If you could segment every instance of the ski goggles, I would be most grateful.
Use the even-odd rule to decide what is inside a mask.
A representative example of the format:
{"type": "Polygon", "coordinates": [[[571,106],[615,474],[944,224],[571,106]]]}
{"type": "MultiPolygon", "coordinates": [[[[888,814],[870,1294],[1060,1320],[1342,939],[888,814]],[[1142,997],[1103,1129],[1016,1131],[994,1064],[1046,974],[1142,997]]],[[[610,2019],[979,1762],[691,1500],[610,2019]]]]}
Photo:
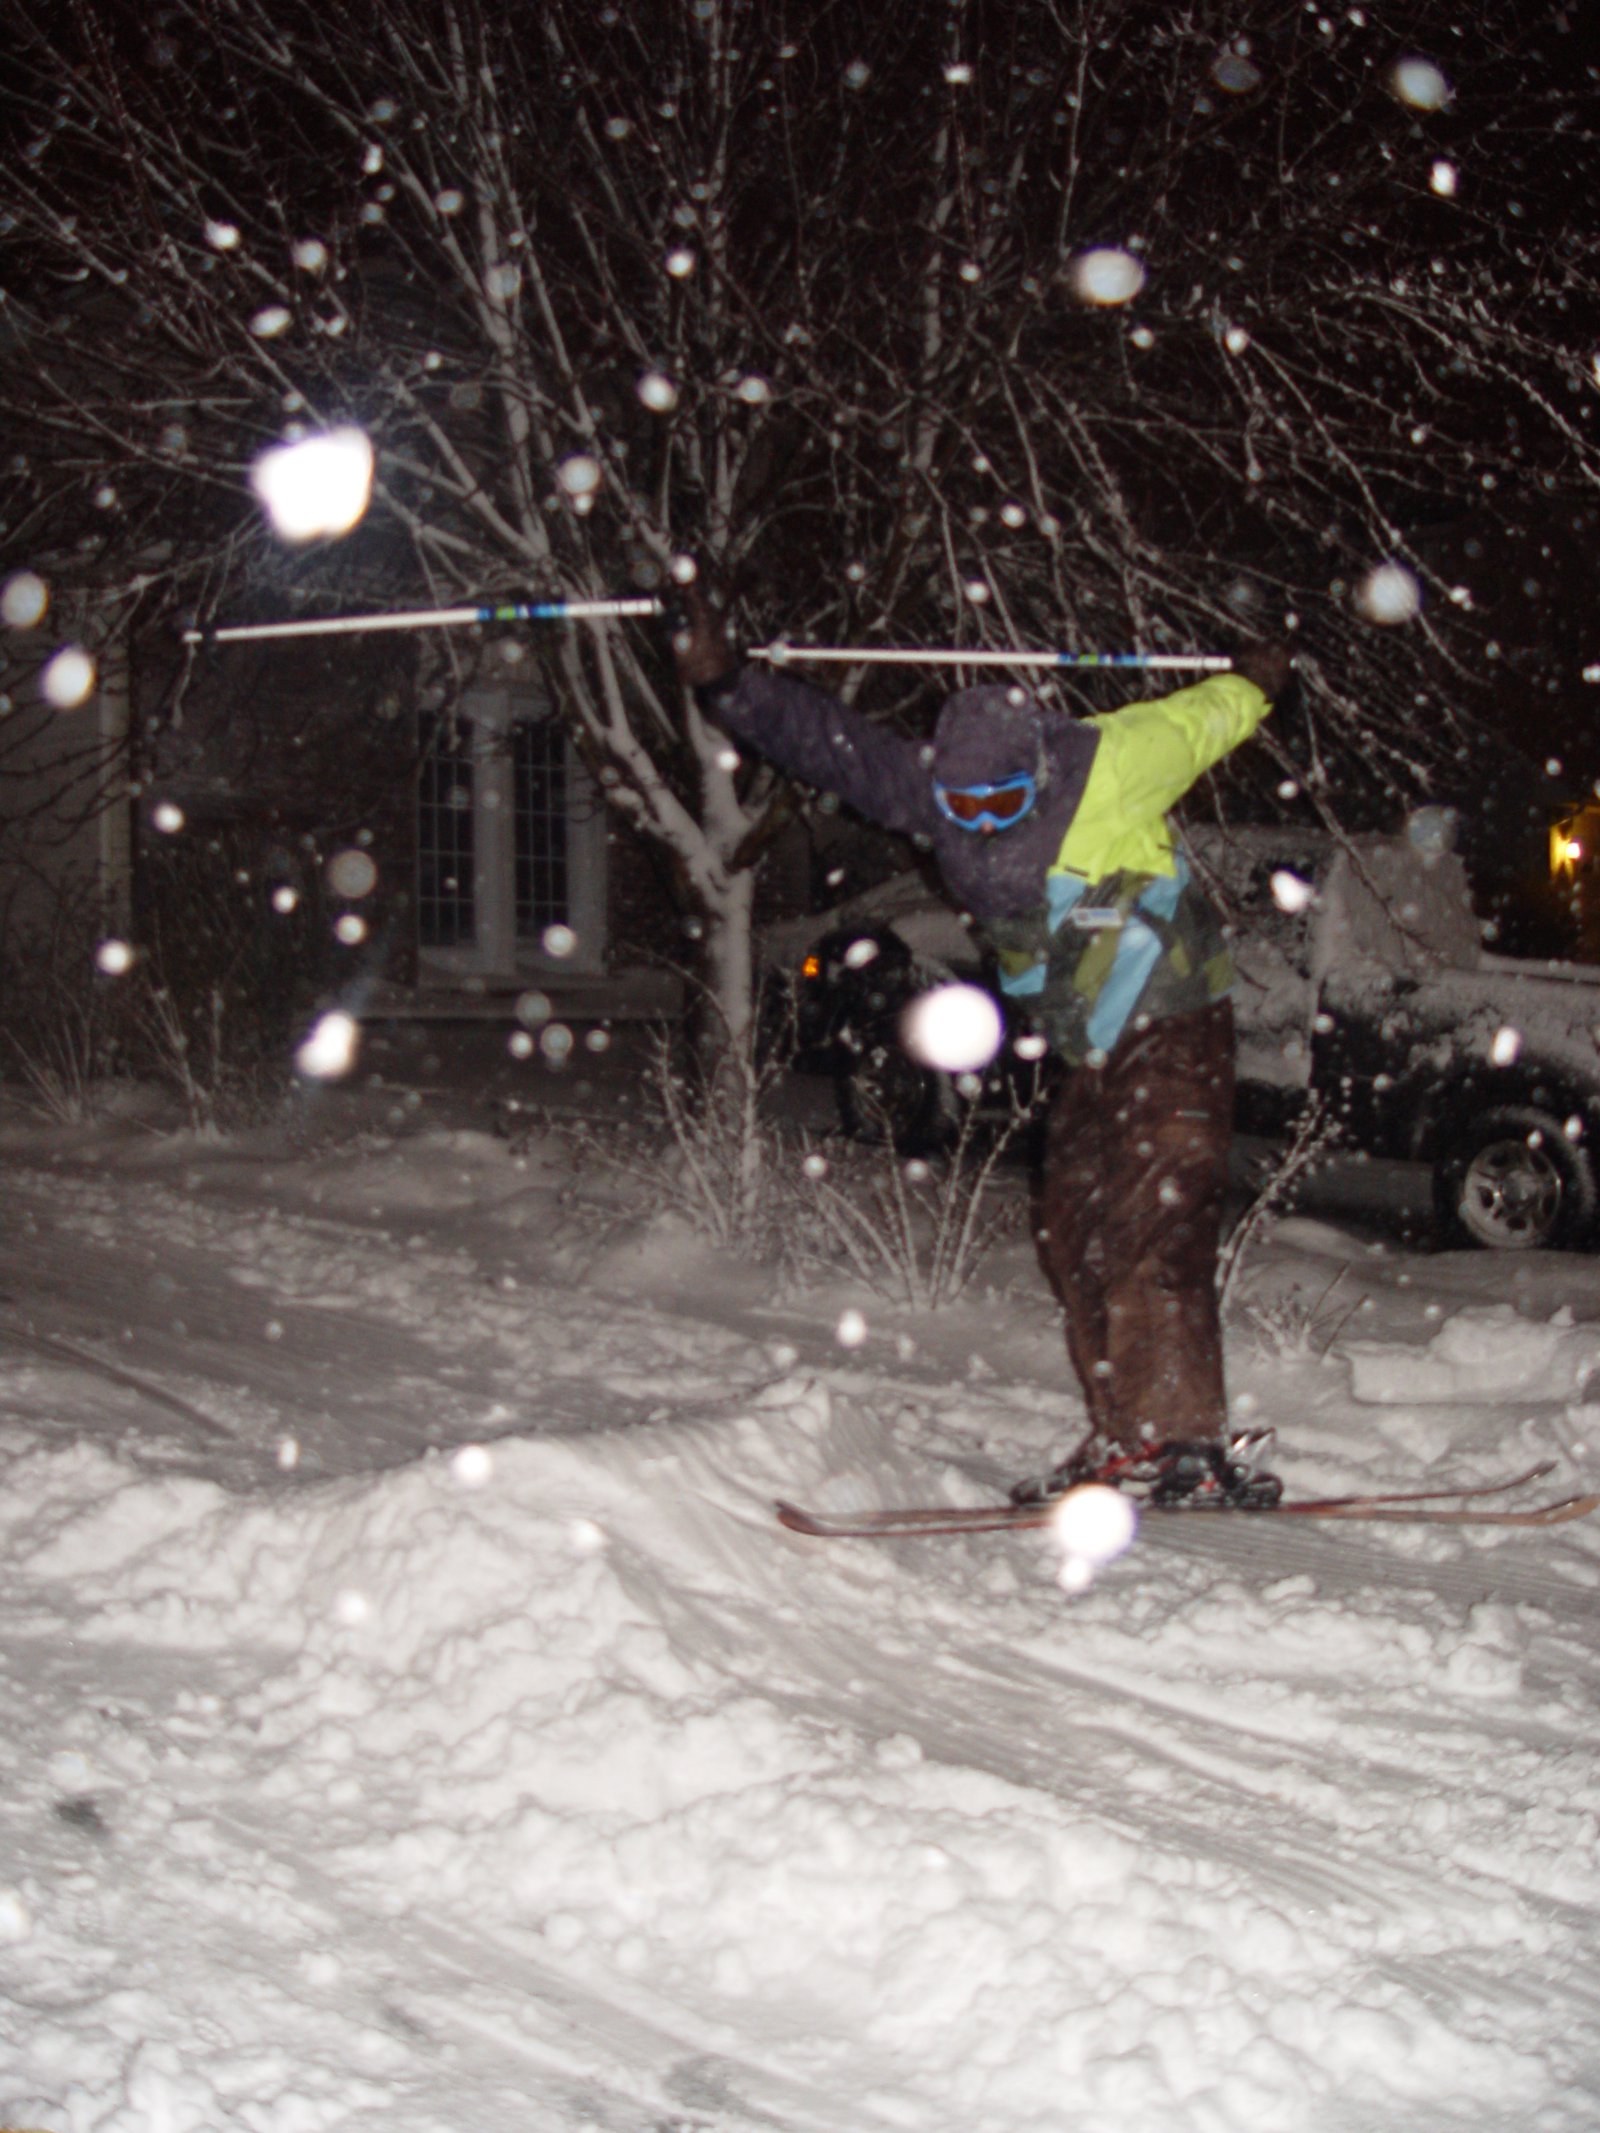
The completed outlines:
{"type": "Polygon", "coordinates": [[[933,790],[936,805],[947,820],[969,831],[1000,830],[1020,822],[1036,805],[1038,789],[1035,776],[1029,772],[1021,772],[995,783],[951,786],[934,779],[933,790]]]}

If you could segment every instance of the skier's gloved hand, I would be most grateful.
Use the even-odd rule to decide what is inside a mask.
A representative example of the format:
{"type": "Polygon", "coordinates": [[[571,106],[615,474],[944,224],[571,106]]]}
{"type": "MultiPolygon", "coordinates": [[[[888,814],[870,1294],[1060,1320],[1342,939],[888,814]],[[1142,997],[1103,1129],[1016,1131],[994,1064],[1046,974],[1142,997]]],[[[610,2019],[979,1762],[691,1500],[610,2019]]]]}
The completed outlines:
{"type": "Polygon", "coordinates": [[[1270,700],[1275,700],[1287,685],[1292,669],[1292,657],[1287,645],[1275,640],[1264,640],[1247,645],[1233,659],[1233,670],[1258,686],[1270,700]]]}
{"type": "Polygon", "coordinates": [[[698,584],[692,583],[680,588],[677,604],[681,611],[671,616],[672,646],[680,680],[687,688],[709,687],[733,674],[737,664],[727,636],[724,618],[712,605],[698,584]]]}

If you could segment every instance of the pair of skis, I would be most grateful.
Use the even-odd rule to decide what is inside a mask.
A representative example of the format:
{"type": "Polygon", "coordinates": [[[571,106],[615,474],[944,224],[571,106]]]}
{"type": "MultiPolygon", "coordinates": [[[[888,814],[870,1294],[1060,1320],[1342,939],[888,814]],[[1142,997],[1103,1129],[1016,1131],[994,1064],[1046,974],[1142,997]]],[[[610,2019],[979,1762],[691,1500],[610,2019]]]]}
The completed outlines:
{"type": "MultiPolygon", "coordinates": [[[[1514,1476],[1484,1484],[1454,1488],[1281,1500],[1271,1505],[1235,1506],[1220,1498],[1182,1499],[1167,1503],[1139,1503],[1141,1513],[1227,1514],[1255,1518],[1295,1517],[1396,1523],[1525,1528],[1555,1525],[1589,1515],[1600,1507],[1600,1492],[1579,1494],[1517,1508],[1484,1501],[1506,1496],[1549,1475],[1555,1464],[1548,1460],[1514,1476]]],[[[1038,1529],[1051,1525],[1063,1497],[1038,1502],[972,1507],[932,1506],[829,1515],[779,1500],[774,1509],[781,1524],[795,1532],[828,1539],[891,1539],[1038,1529]]]]}

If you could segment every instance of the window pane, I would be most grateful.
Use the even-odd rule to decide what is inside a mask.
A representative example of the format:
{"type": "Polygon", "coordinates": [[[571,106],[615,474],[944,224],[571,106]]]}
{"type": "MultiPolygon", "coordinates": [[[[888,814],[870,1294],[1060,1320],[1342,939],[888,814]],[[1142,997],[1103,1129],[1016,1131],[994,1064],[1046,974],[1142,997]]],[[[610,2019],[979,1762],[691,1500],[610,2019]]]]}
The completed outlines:
{"type": "Polygon", "coordinates": [[[568,803],[565,735],[556,721],[520,722],[512,730],[514,781],[515,925],[518,939],[537,939],[549,925],[569,923],[568,803]]]}
{"type": "Polygon", "coordinates": [[[474,806],[474,777],[471,721],[458,719],[443,727],[421,766],[418,830],[418,916],[420,945],[428,949],[472,945],[476,940],[474,806]]]}

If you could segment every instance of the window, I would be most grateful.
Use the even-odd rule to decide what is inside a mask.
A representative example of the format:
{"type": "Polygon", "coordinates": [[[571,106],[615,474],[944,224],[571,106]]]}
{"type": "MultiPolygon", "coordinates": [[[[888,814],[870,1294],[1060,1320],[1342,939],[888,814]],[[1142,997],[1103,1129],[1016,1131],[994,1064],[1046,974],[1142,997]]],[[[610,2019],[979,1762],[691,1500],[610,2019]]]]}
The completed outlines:
{"type": "Polygon", "coordinates": [[[551,720],[518,720],[511,729],[514,812],[515,928],[518,941],[538,941],[551,925],[570,925],[568,846],[569,814],[565,736],[551,720]]]}
{"type": "Polygon", "coordinates": [[[442,729],[422,766],[419,796],[418,845],[418,939],[423,948],[455,948],[472,944],[476,935],[476,885],[473,729],[471,720],[457,720],[442,729]]]}
{"type": "Polygon", "coordinates": [[[456,717],[445,724],[423,762],[418,791],[418,938],[426,973],[515,977],[560,962],[571,972],[600,970],[604,960],[605,823],[599,797],[566,736],[531,690],[511,687],[470,691],[456,717]],[[571,954],[552,959],[544,943],[551,927],[569,928],[576,944],[571,954]]]}

